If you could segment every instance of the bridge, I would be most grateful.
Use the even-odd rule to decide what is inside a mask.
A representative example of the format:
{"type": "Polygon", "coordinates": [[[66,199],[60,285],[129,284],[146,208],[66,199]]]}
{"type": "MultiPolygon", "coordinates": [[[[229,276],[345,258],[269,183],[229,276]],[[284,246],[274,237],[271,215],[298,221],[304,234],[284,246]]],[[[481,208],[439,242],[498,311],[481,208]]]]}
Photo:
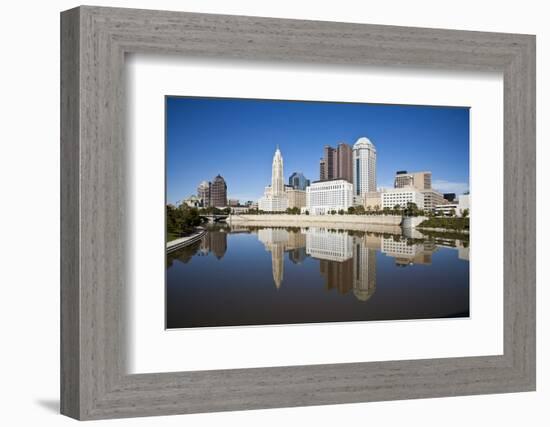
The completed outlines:
{"type": "Polygon", "coordinates": [[[205,218],[210,223],[221,222],[225,222],[229,215],[225,214],[209,214],[207,215],[200,215],[201,218],[205,218]]]}

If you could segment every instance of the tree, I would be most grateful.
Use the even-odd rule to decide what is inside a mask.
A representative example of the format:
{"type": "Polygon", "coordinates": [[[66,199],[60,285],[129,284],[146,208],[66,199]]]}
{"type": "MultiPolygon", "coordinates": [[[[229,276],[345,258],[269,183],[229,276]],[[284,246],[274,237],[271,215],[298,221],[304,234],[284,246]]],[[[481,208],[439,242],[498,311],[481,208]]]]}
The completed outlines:
{"type": "Polygon", "coordinates": [[[407,216],[418,216],[419,214],[419,210],[415,202],[409,202],[408,201],[407,206],[404,211],[404,214],[407,216]]]}
{"type": "Polygon", "coordinates": [[[355,208],[352,206],[351,205],[348,209],[348,214],[355,214],[356,212],[355,208]]]}
{"type": "Polygon", "coordinates": [[[341,208],[338,212],[339,215],[344,215],[344,210],[342,209],[341,208]]]}
{"type": "Polygon", "coordinates": [[[463,209],[461,213],[463,219],[464,218],[468,218],[469,216],[469,210],[470,209],[466,208],[464,209],[463,209]]]}
{"type": "Polygon", "coordinates": [[[309,211],[307,209],[305,212],[306,215],[309,215],[309,211]]]}
{"type": "Polygon", "coordinates": [[[365,210],[364,206],[360,205],[358,206],[356,206],[355,210],[357,214],[361,215],[365,214],[365,210]]]}

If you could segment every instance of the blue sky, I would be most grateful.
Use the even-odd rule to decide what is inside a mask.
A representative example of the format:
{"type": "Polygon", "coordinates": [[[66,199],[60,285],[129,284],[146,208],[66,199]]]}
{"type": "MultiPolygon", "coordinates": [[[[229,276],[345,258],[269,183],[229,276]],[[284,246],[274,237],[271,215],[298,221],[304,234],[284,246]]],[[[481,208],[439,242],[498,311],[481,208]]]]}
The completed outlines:
{"type": "Polygon", "coordinates": [[[166,121],[167,203],[174,203],[196,193],[197,186],[203,180],[212,180],[218,173],[224,177],[228,186],[228,197],[244,201],[257,199],[262,196],[264,187],[270,183],[272,157],[278,143],[283,155],[285,182],[294,171],[302,172],[311,181],[319,179],[319,163],[325,143],[335,147],[340,141],[353,145],[360,136],[367,136],[377,148],[377,187],[392,187],[396,170],[418,171],[427,170],[432,171],[433,187],[443,192],[461,193],[469,189],[469,109],[465,107],[441,107],[264,100],[179,97],[166,97],[166,121]]]}

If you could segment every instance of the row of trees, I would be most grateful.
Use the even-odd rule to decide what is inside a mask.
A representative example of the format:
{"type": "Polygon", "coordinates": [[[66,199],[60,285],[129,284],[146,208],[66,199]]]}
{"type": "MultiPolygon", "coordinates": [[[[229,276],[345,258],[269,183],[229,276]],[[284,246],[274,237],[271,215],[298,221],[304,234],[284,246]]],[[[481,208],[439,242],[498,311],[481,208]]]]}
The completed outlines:
{"type": "Polygon", "coordinates": [[[447,229],[464,232],[465,231],[469,231],[469,218],[465,217],[432,217],[419,224],[419,227],[439,229],[447,229]]]}
{"type": "Polygon", "coordinates": [[[409,202],[405,208],[401,207],[400,205],[396,205],[392,208],[386,207],[382,208],[378,205],[376,205],[371,208],[370,207],[366,208],[362,206],[350,207],[347,211],[348,214],[363,215],[394,215],[415,216],[424,215],[424,211],[421,209],[419,209],[415,203],[409,202]]]}
{"type": "MultiPolygon", "coordinates": [[[[330,215],[343,215],[347,214],[354,215],[398,215],[411,217],[412,216],[444,217],[446,216],[457,217],[456,213],[453,211],[449,214],[420,209],[415,203],[409,202],[405,208],[401,207],[400,205],[396,205],[392,208],[386,207],[381,209],[378,205],[371,208],[366,208],[363,206],[354,206],[350,207],[346,210],[341,209],[328,211],[330,215]]],[[[257,209],[251,209],[247,211],[247,214],[255,214],[259,215],[266,214],[272,215],[279,214],[301,215],[301,209],[296,207],[293,208],[288,208],[284,211],[268,212],[257,209]]],[[[465,209],[460,212],[460,217],[465,218],[469,217],[469,209],[465,209]]],[[[309,216],[309,211],[305,210],[304,214],[309,216]]]]}

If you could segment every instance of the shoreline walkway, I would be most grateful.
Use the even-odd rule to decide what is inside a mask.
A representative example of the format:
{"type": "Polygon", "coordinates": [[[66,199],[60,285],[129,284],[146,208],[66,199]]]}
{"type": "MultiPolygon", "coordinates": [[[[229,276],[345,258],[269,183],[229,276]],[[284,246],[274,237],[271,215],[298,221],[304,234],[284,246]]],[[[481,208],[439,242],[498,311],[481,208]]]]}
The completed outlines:
{"type": "Polygon", "coordinates": [[[207,230],[201,228],[196,232],[188,236],[177,239],[167,242],[166,247],[166,253],[170,253],[176,250],[180,249],[198,241],[202,239],[207,232],[207,230]]]}

